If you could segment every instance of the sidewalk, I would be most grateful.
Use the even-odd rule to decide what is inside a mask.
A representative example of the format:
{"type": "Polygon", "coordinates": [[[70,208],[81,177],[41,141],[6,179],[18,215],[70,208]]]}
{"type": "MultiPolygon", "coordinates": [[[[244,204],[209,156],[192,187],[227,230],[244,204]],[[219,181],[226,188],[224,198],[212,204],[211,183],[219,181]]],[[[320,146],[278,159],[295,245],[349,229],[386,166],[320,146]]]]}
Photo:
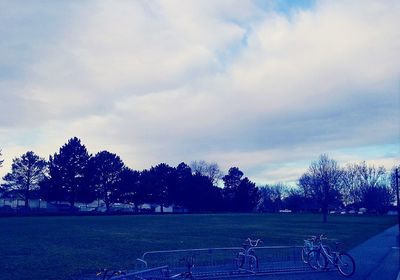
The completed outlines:
{"type": "MultiPolygon", "coordinates": [[[[366,241],[350,251],[349,252],[353,257],[356,263],[356,271],[354,275],[347,279],[357,280],[400,280],[400,275],[398,279],[397,279],[400,269],[399,240],[398,242],[398,224],[390,228],[366,241]]],[[[271,280],[312,280],[325,279],[329,280],[338,279],[346,279],[335,270],[332,270],[327,272],[317,272],[297,274],[275,275],[271,275],[247,278],[253,280],[260,279],[271,280]]]]}
{"type": "Polygon", "coordinates": [[[372,238],[350,251],[357,263],[357,271],[354,279],[396,279],[400,269],[400,263],[398,233],[398,225],[392,227],[372,238]]]}

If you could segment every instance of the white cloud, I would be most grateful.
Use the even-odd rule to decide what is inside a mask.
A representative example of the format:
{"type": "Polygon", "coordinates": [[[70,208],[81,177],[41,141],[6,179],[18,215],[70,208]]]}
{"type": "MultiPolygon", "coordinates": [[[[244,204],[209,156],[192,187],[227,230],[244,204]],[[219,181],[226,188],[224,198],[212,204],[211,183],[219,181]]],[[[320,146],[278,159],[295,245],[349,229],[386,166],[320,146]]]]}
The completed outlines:
{"type": "MultiPolygon", "coordinates": [[[[1,110],[6,115],[0,122],[0,144],[8,160],[30,149],[45,154],[53,153],[72,136],[80,136],[91,152],[106,149],[119,154],[131,167],[140,169],[164,161],[173,164],[201,159],[218,162],[225,169],[233,165],[239,166],[252,178],[260,182],[293,180],[298,172],[321,153],[346,148],[384,145],[398,142],[400,110],[392,100],[398,98],[400,43],[399,19],[400,5],[397,1],[376,2],[320,1],[312,9],[295,11],[288,17],[271,9],[262,9],[251,1],[89,1],[69,4],[65,12],[55,12],[55,8],[62,10],[65,3],[53,4],[41,11],[41,19],[34,15],[35,8],[26,9],[7,7],[15,12],[4,21],[10,29],[0,29],[0,37],[4,38],[17,29],[24,31],[10,44],[0,44],[0,51],[13,59],[0,55],[0,61],[13,66],[16,75],[0,80],[1,110]],[[39,37],[40,48],[27,48],[22,52],[14,44],[30,45],[37,42],[39,37]],[[20,23],[30,19],[36,23],[29,28],[20,28],[20,23]],[[25,62],[18,61],[19,53],[29,57],[25,62]],[[57,17],[56,27],[46,27],[57,17]]],[[[352,154],[348,151],[336,155],[342,157],[362,158],[365,153],[352,154]]],[[[374,157],[387,165],[394,161],[386,157],[374,157]]]]}

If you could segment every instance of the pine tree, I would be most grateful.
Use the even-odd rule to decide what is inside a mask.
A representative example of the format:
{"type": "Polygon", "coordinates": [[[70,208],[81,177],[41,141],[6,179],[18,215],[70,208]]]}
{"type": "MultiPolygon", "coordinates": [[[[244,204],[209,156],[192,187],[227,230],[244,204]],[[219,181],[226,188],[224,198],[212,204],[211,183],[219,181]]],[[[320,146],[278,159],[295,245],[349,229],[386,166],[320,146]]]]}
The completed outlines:
{"type": "Polygon", "coordinates": [[[68,200],[72,209],[76,201],[79,201],[82,196],[86,196],[83,190],[87,189],[87,173],[86,171],[90,157],[86,148],[77,137],[73,137],[65,145],[61,147],[58,154],[57,153],[52,157],[50,157],[49,166],[50,179],[48,183],[49,193],[51,193],[51,198],[54,200],[59,201],[68,200]]]}
{"type": "Polygon", "coordinates": [[[13,159],[12,167],[12,171],[4,176],[3,179],[6,182],[1,186],[7,191],[13,190],[17,190],[23,197],[25,202],[25,207],[29,207],[29,199],[32,191],[39,189],[39,184],[45,177],[47,169],[47,165],[46,161],[38,156],[34,152],[30,151],[17,158],[13,159]]]}

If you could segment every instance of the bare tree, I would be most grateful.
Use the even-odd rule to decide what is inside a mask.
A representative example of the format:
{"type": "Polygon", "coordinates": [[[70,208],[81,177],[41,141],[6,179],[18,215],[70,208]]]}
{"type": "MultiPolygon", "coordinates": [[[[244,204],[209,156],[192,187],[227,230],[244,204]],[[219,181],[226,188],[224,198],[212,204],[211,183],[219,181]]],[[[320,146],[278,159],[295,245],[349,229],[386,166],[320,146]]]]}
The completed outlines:
{"type": "Polygon", "coordinates": [[[300,177],[299,181],[299,185],[303,190],[305,195],[316,200],[319,204],[322,210],[323,218],[323,222],[327,221],[328,206],[338,201],[339,201],[339,191],[340,182],[343,172],[336,161],[329,158],[326,154],[322,154],[317,161],[311,163],[307,172],[300,177]]]}
{"type": "Polygon", "coordinates": [[[383,166],[377,167],[373,166],[368,166],[364,160],[363,162],[350,165],[346,168],[342,179],[343,184],[341,192],[345,198],[347,198],[346,204],[357,204],[364,207],[371,208],[371,210],[380,211],[384,211],[384,209],[390,203],[391,191],[388,187],[389,183],[389,178],[385,169],[383,166]]]}
{"type": "MultiPolygon", "coordinates": [[[[0,167],[2,167],[2,163],[5,161],[0,158],[0,162],[0,167]]],[[[0,149],[0,157],[2,156],[2,149],[0,149]]]]}
{"type": "Polygon", "coordinates": [[[389,178],[385,169],[383,166],[377,167],[367,165],[365,161],[364,162],[347,165],[343,172],[343,175],[341,179],[341,185],[340,192],[342,196],[343,202],[346,206],[351,205],[354,207],[366,207],[368,210],[383,213],[391,203],[393,198],[393,191],[388,187],[389,183],[389,178]]]}
{"type": "Polygon", "coordinates": [[[218,185],[219,181],[222,179],[223,175],[217,163],[216,162],[210,163],[205,162],[207,161],[202,160],[200,161],[194,161],[191,163],[191,167],[192,171],[196,174],[200,174],[209,178],[213,185],[218,185]]]}
{"type": "Polygon", "coordinates": [[[281,209],[283,197],[283,194],[287,187],[280,183],[273,185],[264,185],[266,186],[260,188],[260,199],[258,203],[258,211],[265,212],[277,212],[281,209]]]}
{"type": "Polygon", "coordinates": [[[340,191],[341,192],[344,205],[348,205],[361,202],[361,193],[359,175],[358,169],[358,165],[356,164],[348,164],[345,169],[343,173],[342,180],[340,191]]]}

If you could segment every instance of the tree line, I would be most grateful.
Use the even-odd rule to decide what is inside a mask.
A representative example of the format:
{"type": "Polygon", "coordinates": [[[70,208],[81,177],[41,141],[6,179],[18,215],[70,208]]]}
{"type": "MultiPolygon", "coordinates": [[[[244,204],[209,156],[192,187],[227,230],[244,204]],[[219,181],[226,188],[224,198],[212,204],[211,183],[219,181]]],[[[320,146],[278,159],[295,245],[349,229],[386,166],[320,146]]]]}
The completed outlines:
{"type": "Polygon", "coordinates": [[[289,188],[281,184],[267,186],[260,188],[261,198],[258,209],[262,211],[268,211],[275,212],[280,209],[285,208],[295,211],[313,211],[317,210],[321,212],[323,217],[323,221],[327,222],[327,216],[330,210],[339,209],[352,209],[357,211],[361,208],[365,208],[370,213],[374,213],[381,214],[386,213],[393,204],[395,200],[395,169],[399,167],[394,167],[389,172],[382,166],[377,167],[369,165],[364,161],[359,163],[349,164],[342,167],[334,160],[323,154],[315,161],[311,163],[307,171],[301,175],[295,188],[289,188]]]}
{"type": "Polygon", "coordinates": [[[26,208],[30,199],[34,194],[48,201],[68,201],[72,209],[76,202],[90,203],[96,199],[103,200],[108,212],[114,203],[132,203],[136,206],[145,203],[151,203],[160,204],[162,213],[164,207],[173,204],[181,206],[193,212],[208,211],[212,212],[227,211],[249,212],[256,208],[259,198],[259,191],[255,184],[248,179],[238,167],[231,167],[224,177],[217,164],[200,161],[193,162],[191,167],[183,162],[174,168],[164,162],[145,170],[139,171],[133,170],[125,165],[118,155],[107,151],[101,151],[94,155],[90,155],[85,147],[78,138],[74,137],[61,147],[58,152],[49,157],[48,161],[38,156],[32,150],[13,160],[11,171],[3,177],[2,188],[3,192],[16,191],[24,198],[26,208]],[[221,179],[223,183],[223,188],[216,186],[221,179]]]}
{"type": "Polygon", "coordinates": [[[289,209],[293,211],[321,211],[325,222],[329,210],[347,207],[355,209],[364,207],[377,213],[384,213],[394,201],[394,169],[388,173],[384,167],[369,166],[364,162],[352,164],[342,167],[334,160],[323,154],[315,161],[311,163],[308,169],[299,179],[296,187],[281,184],[258,187],[237,167],[230,168],[227,174],[223,175],[217,164],[200,161],[192,162],[190,166],[183,162],[175,167],[162,163],[141,171],[134,170],[126,166],[118,155],[105,150],[91,156],[78,138],[74,137],[61,147],[58,152],[49,157],[48,161],[31,151],[13,160],[11,171],[3,177],[4,183],[1,188],[3,192],[16,191],[24,198],[26,207],[30,198],[35,195],[48,201],[68,201],[73,209],[76,202],[90,203],[96,199],[103,200],[108,212],[114,203],[132,203],[136,206],[145,203],[155,203],[163,207],[173,204],[183,207],[192,212],[218,212],[222,211],[239,212],[277,212],[282,209],[289,209]],[[219,187],[221,180],[224,187],[219,187]]]}

